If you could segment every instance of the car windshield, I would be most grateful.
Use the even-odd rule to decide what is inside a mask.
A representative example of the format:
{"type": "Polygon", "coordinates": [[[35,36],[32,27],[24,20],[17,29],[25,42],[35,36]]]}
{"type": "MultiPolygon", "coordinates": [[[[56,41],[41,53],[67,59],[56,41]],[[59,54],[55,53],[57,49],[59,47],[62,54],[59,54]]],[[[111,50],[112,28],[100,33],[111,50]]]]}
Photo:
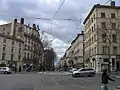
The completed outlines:
{"type": "Polygon", "coordinates": [[[6,70],[6,68],[1,68],[4,70],[6,70]]]}
{"type": "Polygon", "coordinates": [[[116,90],[116,86],[120,86],[120,0],[0,0],[0,90],[101,90],[104,88],[111,90],[116,90]],[[109,80],[114,81],[116,82],[110,82],[109,80]]]}

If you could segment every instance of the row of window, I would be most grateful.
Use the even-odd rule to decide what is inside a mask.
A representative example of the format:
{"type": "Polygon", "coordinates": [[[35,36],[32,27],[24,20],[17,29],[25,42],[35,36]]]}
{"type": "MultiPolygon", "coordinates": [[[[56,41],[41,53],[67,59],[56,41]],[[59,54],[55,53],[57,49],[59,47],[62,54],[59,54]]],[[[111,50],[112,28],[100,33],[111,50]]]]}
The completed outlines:
{"type": "Polygon", "coordinates": [[[85,39],[89,36],[94,32],[96,28],[95,23],[89,30],[86,34],[85,37],[85,39]]]}
{"type": "MultiPolygon", "coordinates": [[[[6,50],[6,45],[3,44],[3,51],[5,54],[6,50]]],[[[14,53],[14,47],[12,45],[11,49],[11,53],[14,53]]],[[[21,48],[19,48],[18,53],[21,54],[21,48]]]]}
{"type": "Polygon", "coordinates": [[[39,35],[38,36],[39,31],[38,33],[37,31],[32,29],[28,27],[25,27],[25,33],[38,37],[39,35]]]}
{"type": "Polygon", "coordinates": [[[30,53],[28,53],[24,52],[24,59],[31,59],[38,58],[38,55],[30,53]]]}
{"type": "Polygon", "coordinates": [[[26,44],[24,46],[24,50],[32,51],[36,50],[36,51],[41,48],[38,47],[38,45],[31,46],[26,44]]]}
{"type": "MultiPolygon", "coordinates": [[[[7,39],[3,39],[3,43],[6,43],[7,41],[7,39]]],[[[12,45],[15,45],[15,43],[16,42],[12,41],[12,45]]],[[[21,43],[19,43],[19,47],[21,47],[21,43]]]]}
{"type": "Polygon", "coordinates": [[[37,46],[37,43],[31,39],[29,38],[25,38],[25,42],[30,43],[28,44],[32,43],[30,44],[35,45],[36,44],[37,46]]]}
{"type": "MultiPolygon", "coordinates": [[[[110,48],[107,46],[103,46],[102,49],[102,53],[105,54],[109,54],[110,52],[110,48]]],[[[117,48],[118,50],[117,46],[113,46],[112,49],[112,54],[117,54],[117,48]]]]}
{"type": "Polygon", "coordinates": [[[96,47],[92,48],[90,50],[90,55],[92,55],[96,54],[97,50],[96,52],[96,47]]]}
{"type": "MultiPolygon", "coordinates": [[[[103,11],[101,14],[101,18],[106,18],[106,15],[103,11]]],[[[111,18],[115,19],[116,18],[115,13],[111,13],[111,18]]]]}
{"type": "MultiPolygon", "coordinates": [[[[102,49],[102,54],[109,54],[110,50],[109,52],[109,47],[107,46],[103,46],[102,49]]],[[[97,50],[95,46],[94,48],[90,48],[89,51],[90,51],[90,55],[98,54],[97,53],[97,51],[95,50],[97,50]]],[[[117,54],[117,48],[118,50],[117,46],[113,46],[112,49],[112,54],[117,54]]]]}
{"type": "Polygon", "coordinates": [[[106,22],[101,22],[101,28],[104,29],[116,29],[116,23],[113,23],[113,22],[109,24],[112,24],[107,27],[106,22]]]}
{"type": "MultiPolygon", "coordinates": [[[[5,60],[6,58],[6,53],[2,53],[2,60],[5,60]]],[[[11,54],[11,60],[10,58],[11,62],[14,58],[14,54],[11,54]]],[[[18,61],[22,60],[21,59],[21,55],[18,55],[18,61]]]]}
{"type": "Polygon", "coordinates": [[[97,35],[93,35],[92,37],[88,39],[85,43],[85,47],[87,47],[93,43],[97,41],[97,35]]]}
{"type": "Polygon", "coordinates": [[[93,20],[94,21],[96,17],[94,13],[93,17],[92,17],[88,20],[88,24],[87,22],[85,28],[87,28],[92,22],[93,24],[93,20]]]}
{"type": "MultiPolygon", "coordinates": [[[[86,29],[92,22],[93,24],[93,22],[95,19],[95,15],[92,16],[94,17],[91,17],[88,21],[88,22],[85,27],[86,29]]],[[[103,12],[101,12],[101,18],[106,18],[106,14],[103,12]]],[[[116,17],[115,13],[111,13],[111,17],[109,18],[115,19],[116,17]]]]}
{"type": "MultiPolygon", "coordinates": [[[[95,34],[92,38],[91,38],[86,42],[85,43],[85,47],[87,47],[96,41],[97,41],[97,38],[95,34]]],[[[110,41],[116,43],[117,42],[117,38],[116,34],[113,34],[111,38],[112,41],[110,41]]],[[[107,42],[108,38],[107,40],[107,34],[105,33],[103,34],[102,35],[102,40],[103,42],[107,42]]]]}
{"type": "MultiPolygon", "coordinates": [[[[109,42],[112,42],[116,43],[117,42],[117,38],[116,34],[112,34],[111,40],[113,40],[109,42]]],[[[102,41],[105,42],[106,42],[108,37],[106,33],[105,33],[103,34],[102,35],[102,41]]],[[[109,39],[108,38],[108,40],[109,40],[109,39]]]]}
{"type": "MultiPolygon", "coordinates": [[[[109,28],[106,26],[106,22],[101,22],[101,28],[103,29],[116,29],[116,23],[110,23],[112,24],[108,26],[111,26],[109,28]]],[[[86,39],[89,35],[90,37],[91,33],[93,33],[95,29],[95,23],[94,26],[93,25],[91,29],[88,29],[90,30],[86,33],[85,38],[86,39]]]]}
{"type": "Polygon", "coordinates": [[[5,28],[1,28],[3,29],[0,31],[1,34],[6,35],[10,35],[10,34],[9,30],[7,33],[5,30],[5,28]]]}

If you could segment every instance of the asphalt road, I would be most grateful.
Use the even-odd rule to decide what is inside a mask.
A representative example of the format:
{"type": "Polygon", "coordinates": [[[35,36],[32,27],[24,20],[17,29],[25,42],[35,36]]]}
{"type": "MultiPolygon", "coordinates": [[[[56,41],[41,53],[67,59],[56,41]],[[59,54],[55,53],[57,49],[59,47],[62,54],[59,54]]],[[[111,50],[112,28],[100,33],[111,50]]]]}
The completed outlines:
{"type": "MultiPolygon", "coordinates": [[[[45,73],[44,75],[42,74],[34,74],[36,73],[32,74],[33,73],[29,74],[20,74],[6,75],[2,75],[1,73],[0,78],[0,90],[100,90],[100,84],[101,80],[100,79],[100,75],[96,75],[95,77],[87,77],[73,78],[71,75],[63,74],[55,72],[56,73],[45,73]]],[[[109,85],[109,90],[114,90],[115,87],[119,85],[120,85],[120,79],[116,79],[115,78],[116,82],[110,82],[109,85]]]]}

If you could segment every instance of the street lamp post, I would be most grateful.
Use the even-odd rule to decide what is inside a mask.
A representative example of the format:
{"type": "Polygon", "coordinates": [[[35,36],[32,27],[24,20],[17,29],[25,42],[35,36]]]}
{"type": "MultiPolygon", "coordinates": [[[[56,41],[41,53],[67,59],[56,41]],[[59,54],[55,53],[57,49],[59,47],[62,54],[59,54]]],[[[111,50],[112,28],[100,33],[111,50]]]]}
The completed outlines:
{"type": "Polygon", "coordinates": [[[83,69],[85,66],[85,59],[84,61],[85,57],[85,42],[84,31],[82,31],[83,37],[83,69]]]}

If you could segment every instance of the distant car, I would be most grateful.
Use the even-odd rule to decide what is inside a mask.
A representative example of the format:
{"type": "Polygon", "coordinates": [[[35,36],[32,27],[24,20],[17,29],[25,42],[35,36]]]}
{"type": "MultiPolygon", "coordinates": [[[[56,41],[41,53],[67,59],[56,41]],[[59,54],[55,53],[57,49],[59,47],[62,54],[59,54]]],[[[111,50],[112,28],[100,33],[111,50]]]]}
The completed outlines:
{"type": "Polygon", "coordinates": [[[77,71],[77,68],[73,68],[68,71],[72,73],[75,71],[77,71]]]}
{"type": "Polygon", "coordinates": [[[0,74],[11,74],[12,72],[12,70],[8,67],[0,67],[0,74]]]}
{"type": "Polygon", "coordinates": [[[90,76],[94,77],[96,73],[96,71],[94,69],[90,68],[82,68],[78,70],[73,72],[72,75],[74,77],[86,76],[90,76]]]}

